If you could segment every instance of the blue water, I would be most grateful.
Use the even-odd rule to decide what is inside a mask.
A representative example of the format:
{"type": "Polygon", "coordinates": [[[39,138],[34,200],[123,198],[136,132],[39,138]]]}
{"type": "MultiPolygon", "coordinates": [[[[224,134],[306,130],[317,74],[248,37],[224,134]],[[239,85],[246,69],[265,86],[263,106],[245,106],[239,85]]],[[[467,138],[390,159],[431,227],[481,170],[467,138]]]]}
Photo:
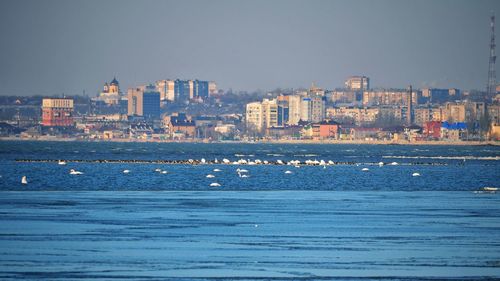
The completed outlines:
{"type": "Polygon", "coordinates": [[[483,186],[500,186],[500,148],[489,146],[433,146],[205,144],[11,142],[0,142],[0,280],[73,280],[77,279],[110,280],[346,280],[483,280],[500,279],[500,194],[473,193],[483,186]],[[199,159],[209,159],[314,160],[330,160],[349,164],[323,167],[212,165],[185,165],[114,163],[75,163],[70,160],[124,159],[129,160],[174,160],[199,159]],[[69,159],[65,167],[53,162],[17,163],[15,159],[69,159]],[[248,169],[249,178],[239,178],[236,168],[248,169]],[[69,175],[69,169],[83,171],[84,175],[69,175]],[[23,186],[20,181],[24,174],[30,183],[23,186]],[[381,161],[387,164],[396,161],[400,165],[374,165],[381,161]],[[156,168],[167,170],[167,175],[154,172],[156,168]],[[221,187],[209,187],[212,182],[220,183],[221,187]],[[414,172],[420,173],[421,177],[411,177],[414,172]],[[122,174],[123,169],[131,170],[129,174],[122,174]],[[205,178],[210,173],[216,178],[205,178]]]}

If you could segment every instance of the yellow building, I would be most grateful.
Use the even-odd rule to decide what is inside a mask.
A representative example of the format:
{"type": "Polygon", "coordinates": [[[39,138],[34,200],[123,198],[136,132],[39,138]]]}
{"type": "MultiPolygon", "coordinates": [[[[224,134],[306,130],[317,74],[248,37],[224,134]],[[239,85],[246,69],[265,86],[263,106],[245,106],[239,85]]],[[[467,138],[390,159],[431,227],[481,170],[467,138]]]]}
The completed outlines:
{"type": "Polygon", "coordinates": [[[108,105],[118,105],[120,101],[122,95],[119,88],[119,82],[118,82],[115,77],[109,84],[107,83],[104,84],[103,91],[99,94],[98,99],[108,105]]]}

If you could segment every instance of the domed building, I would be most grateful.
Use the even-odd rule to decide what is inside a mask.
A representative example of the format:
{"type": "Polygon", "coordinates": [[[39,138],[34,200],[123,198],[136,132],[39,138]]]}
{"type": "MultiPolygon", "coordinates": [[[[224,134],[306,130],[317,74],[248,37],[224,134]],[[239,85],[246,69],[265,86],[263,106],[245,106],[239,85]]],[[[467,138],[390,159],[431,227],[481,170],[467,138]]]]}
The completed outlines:
{"type": "Polygon", "coordinates": [[[109,84],[107,83],[104,84],[103,90],[99,95],[98,99],[104,102],[105,104],[110,105],[118,105],[122,96],[122,93],[120,92],[118,79],[114,78],[113,79],[109,84]]]}

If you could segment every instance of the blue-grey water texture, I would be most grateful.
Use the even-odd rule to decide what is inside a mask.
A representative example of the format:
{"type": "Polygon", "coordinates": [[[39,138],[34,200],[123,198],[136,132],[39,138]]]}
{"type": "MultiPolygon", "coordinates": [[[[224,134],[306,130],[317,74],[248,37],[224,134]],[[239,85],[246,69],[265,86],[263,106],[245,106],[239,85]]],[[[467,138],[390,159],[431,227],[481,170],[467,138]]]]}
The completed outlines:
{"type": "Polygon", "coordinates": [[[475,193],[482,187],[500,187],[500,146],[447,146],[268,144],[116,143],[0,141],[0,280],[375,280],[500,280],[500,193],[475,193]],[[200,158],[239,160],[329,160],[345,163],[331,166],[247,165],[193,165],[175,164],[74,162],[70,160],[183,160],[200,158]],[[18,162],[19,159],[46,160],[66,159],[68,165],[60,165],[56,162],[18,162]],[[237,168],[248,170],[247,178],[238,177],[237,168]],[[69,169],[81,171],[82,175],[69,175],[69,169]],[[27,176],[28,185],[21,184],[21,176],[27,176]]]}

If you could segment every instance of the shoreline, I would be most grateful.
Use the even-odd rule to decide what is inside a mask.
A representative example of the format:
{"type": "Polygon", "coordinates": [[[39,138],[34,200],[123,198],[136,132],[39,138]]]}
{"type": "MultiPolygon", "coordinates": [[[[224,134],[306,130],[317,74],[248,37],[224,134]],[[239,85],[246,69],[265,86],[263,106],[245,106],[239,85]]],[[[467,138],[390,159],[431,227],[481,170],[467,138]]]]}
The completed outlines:
{"type": "Polygon", "coordinates": [[[115,143],[195,143],[218,144],[226,144],[230,143],[239,144],[316,144],[322,144],[369,145],[418,145],[441,146],[500,146],[500,141],[412,141],[396,141],[374,140],[370,141],[358,140],[271,140],[249,141],[218,141],[196,140],[151,140],[129,139],[107,139],[109,140],[95,139],[63,138],[59,137],[30,138],[9,137],[0,137],[0,141],[31,141],[48,142],[52,141],[57,142],[92,142],[115,143]]]}

